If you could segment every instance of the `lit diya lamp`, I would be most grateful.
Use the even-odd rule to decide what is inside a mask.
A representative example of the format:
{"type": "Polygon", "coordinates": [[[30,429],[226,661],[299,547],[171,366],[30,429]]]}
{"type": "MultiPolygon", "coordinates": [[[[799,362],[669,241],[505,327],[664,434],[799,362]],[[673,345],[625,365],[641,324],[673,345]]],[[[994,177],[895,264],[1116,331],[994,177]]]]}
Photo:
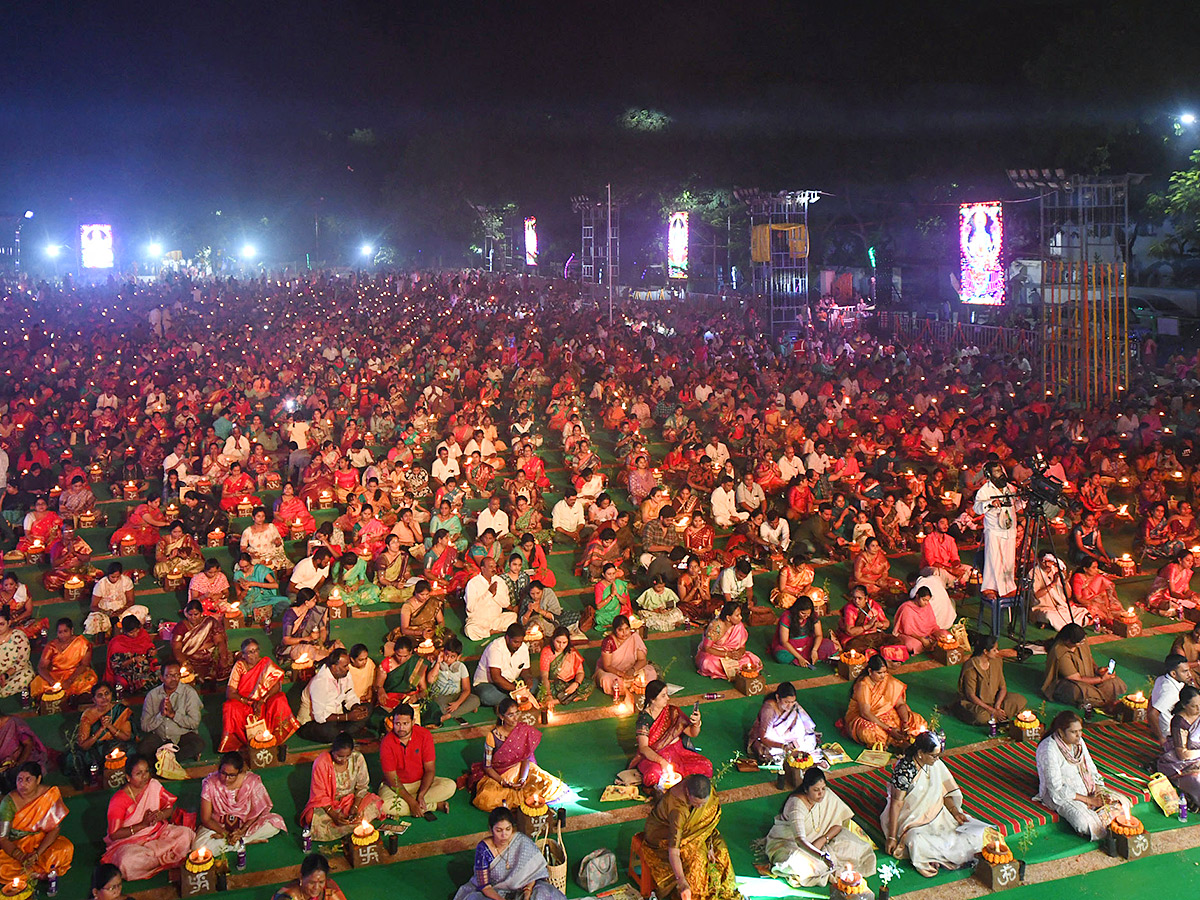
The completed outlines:
{"type": "Polygon", "coordinates": [[[224,531],[218,527],[210,531],[207,536],[207,542],[209,547],[220,547],[224,545],[226,535],[224,531]]]}
{"type": "Polygon", "coordinates": [[[543,639],[543,633],[539,625],[535,623],[526,630],[525,642],[530,644],[537,643],[541,643],[543,639]]]}
{"type": "Polygon", "coordinates": [[[289,538],[292,540],[297,540],[305,538],[305,529],[302,521],[300,518],[296,518],[289,526],[289,538]]]}
{"type": "Polygon", "coordinates": [[[172,520],[178,518],[180,514],[180,507],[178,501],[172,499],[165,508],[165,513],[167,518],[172,520]]]}
{"type": "Polygon", "coordinates": [[[186,860],[185,865],[188,871],[193,872],[198,872],[210,870],[214,864],[214,859],[213,855],[209,849],[205,847],[200,847],[190,852],[186,860]]]}
{"type": "Polygon", "coordinates": [[[91,483],[97,483],[101,481],[103,476],[103,469],[99,463],[94,463],[87,469],[88,478],[91,483]]]}
{"type": "Polygon", "coordinates": [[[90,510],[79,514],[77,521],[78,527],[83,528],[89,528],[96,527],[99,521],[99,515],[95,510],[90,510]]]}
{"type": "Polygon", "coordinates": [[[138,482],[131,480],[125,482],[123,485],[123,491],[124,499],[128,501],[137,499],[140,492],[138,482]]]}
{"type": "Polygon", "coordinates": [[[291,670],[292,680],[298,682],[308,681],[313,677],[314,671],[314,662],[306,652],[302,652],[292,663],[291,670]]]}
{"type": "Polygon", "coordinates": [[[1014,858],[1010,848],[997,836],[993,841],[985,844],[981,852],[982,857],[991,865],[996,865],[1007,862],[1011,862],[1014,858]]]}
{"type": "Polygon", "coordinates": [[[1027,709],[1018,714],[1013,721],[1011,735],[1015,741],[1035,742],[1040,739],[1042,731],[1042,723],[1032,711],[1027,709]]]}
{"type": "Polygon", "coordinates": [[[380,862],[379,852],[380,834],[373,824],[365,818],[355,826],[349,837],[348,848],[352,868],[380,862]]]}
{"type": "Polygon", "coordinates": [[[64,600],[74,602],[81,600],[84,596],[86,589],[86,581],[77,574],[72,574],[63,582],[63,588],[64,600]]]}
{"type": "Polygon", "coordinates": [[[840,676],[848,680],[854,680],[866,664],[867,658],[862,652],[852,649],[844,651],[839,655],[837,667],[840,676]]]}
{"type": "Polygon", "coordinates": [[[1113,620],[1113,632],[1122,637],[1132,637],[1140,635],[1142,631],[1142,625],[1134,607],[1130,606],[1113,620]]]}
{"type": "Polygon", "coordinates": [[[41,565],[45,560],[46,546],[40,538],[34,538],[30,540],[25,556],[28,564],[41,565]]]}
{"type": "Polygon", "coordinates": [[[347,618],[347,605],[342,596],[340,589],[335,586],[331,590],[326,603],[331,619],[343,619],[347,618]]]}
{"type": "Polygon", "coordinates": [[[1147,721],[1149,701],[1142,690],[1138,690],[1137,692],[1127,695],[1121,699],[1121,705],[1119,709],[1121,718],[1126,721],[1143,723],[1147,721]]]}
{"type": "Polygon", "coordinates": [[[170,591],[180,590],[183,586],[183,575],[178,566],[174,566],[170,571],[165,574],[163,581],[163,586],[165,590],[170,591]]]}
{"type": "Polygon", "coordinates": [[[14,900],[24,900],[32,895],[33,891],[33,887],[27,879],[19,875],[14,877],[11,881],[6,881],[0,891],[4,897],[14,900]]]}
{"type": "Polygon", "coordinates": [[[661,775],[659,784],[660,790],[664,792],[680,782],[682,778],[681,774],[674,769],[673,765],[668,763],[661,775]]]}
{"type": "Polygon", "coordinates": [[[196,673],[188,669],[187,665],[181,665],[180,670],[180,682],[184,684],[193,684],[196,679],[196,673]]]}
{"type": "Polygon", "coordinates": [[[1107,833],[1106,850],[1110,855],[1127,859],[1136,859],[1146,855],[1150,848],[1150,836],[1146,833],[1142,822],[1127,810],[1112,819],[1108,826],[1107,833]]]}
{"type": "Polygon", "coordinates": [[[120,539],[118,543],[118,552],[120,556],[131,556],[136,555],[138,548],[137,540],[135,535],[131,533],[126,533],[120,539]]]}
{"type": "Polygon", "coordinates": [[[867,885],[865,878],[848,863],[832,877],[830,895],[832,900],[844,900],[852,897],[856,900],[866,900],[874,896],[867,885]]]}
{"type": "Polygon", "coordinates": [[[1130,553],[1124,553],[1116,562],[1121,571],[1122,577],[1129,577],[1136,573],[1136,563],[1131,557],[1130,553]]]}
{"type": "Polygon", "coordinates": [[[251,500],[248,496],[244,496],[237,502],[237,515],[240,517],[248,517],[252,514],[253,508],[253,504],[251,500]]]}
{"type": "Polygon", "coordinates": [[[323,489],[318,496],[318,509],[330,509],[333,505],[333,492],[327,489],[323,489]]]}
{"type": "Polygon", "coordinates": [[[233,629],[243,627],[245,623],[245,617],[239,601],[233,601],[227,605],[224,612],[225,624],[227,629],[233,629]]]}
{"type": "Polygon", "coordinates": [[[126,754],[120,747],[116,747],[104,757],[104,766],[105,784],[110,789],[115,790],[123,786],[127,781],[125,770],[126,754]]]}

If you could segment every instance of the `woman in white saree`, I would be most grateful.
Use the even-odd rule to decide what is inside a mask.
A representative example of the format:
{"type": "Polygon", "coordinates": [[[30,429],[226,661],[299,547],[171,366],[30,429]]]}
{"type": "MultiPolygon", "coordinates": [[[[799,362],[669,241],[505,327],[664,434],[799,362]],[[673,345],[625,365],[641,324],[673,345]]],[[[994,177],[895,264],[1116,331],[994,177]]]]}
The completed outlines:
{"type": "Polygon", "coordinates": [[[1104,783],[1091,758],[1083,737],[1083,722],[1077,714],[1070,710],[1058,713],[1037,749],[1036,760],[1039,782],[1039,792],[1033,799],[1042,803],[1068,822],[1077,833],[1092,840],[1099,840],[1105,836],[1108,824],[1122,810],[1119,803],[1109,801],[1103,790],[1104,783]]]}
{"type": "Polygon", "coordinates": [[[908,857],[917,871],[925,877],[932,877],[939,867],[953,869],[972,863],[982,846],[986,825],[962,813],[962,793],[953,776],[940,758],[943,747],[938,738],[929,731],[917,736],[894,766],[886,804],[881,817],[886,852],[898,858],[908,857]]]}
{"type": "Polygon", "coordinates": [[[800,786],[790,794],[767,836],[765,852],[772,864],[772,874],[784,878],[794,887],[825,886],[834,872],[843,871],[847,865],[865,877],[876,872],[876,861],[872,846],[853,823],[851,809],[829,789],[825,774],[814,765],[806,770],[800,786]]]}

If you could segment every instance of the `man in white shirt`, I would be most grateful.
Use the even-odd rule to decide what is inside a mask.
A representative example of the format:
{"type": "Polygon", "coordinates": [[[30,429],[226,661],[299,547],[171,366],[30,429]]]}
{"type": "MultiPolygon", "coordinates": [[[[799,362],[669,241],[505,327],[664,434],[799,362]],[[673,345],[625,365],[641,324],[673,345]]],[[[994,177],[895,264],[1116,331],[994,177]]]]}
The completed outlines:
{"type": "Polygon", "coordinates": [[[173,470],[177,471],[181,480],[188,476],[188,459],[186,453],[186,444],[183,440],[176,442],[173,452],[164,458],[163,465],[164,479],[169,472],[173,470]]]}
{"type": "Polygon", "coordinates": [[[704,453],[720,469],[724,467],[726,462],[730,459],[730,455],[727,445],[718,438],[714,438],[705,446],[704,453]]]}
{"type": "Polygon", "coordinates": [[[744,557],[738,559],[734,566],[728,567],[721,571],[718,584],[719,591],[724,598],[724,602],[733,602],[748,603],[753,595],[753,585],[752,564],[748,558],[744,557]]]}
{"type": "Polygon", "coordinates": [[[521,681],[536,696],[538,676],[530,667],[529,649],[525,641],[526,630],[524,626],[514,622],[508,626],[502,637],[494,640],[484,648],[472,680],[472,691],[484,706],[493,707],[498,705],[516,689],[516,682],[521,681]]]}
{"type": "Polygon", "coordinates": [[[552,509],[552,527],[556,537],[561,537],[577,544],[582,542],[584,529],[586,521],[584,505],[578,500],[577,492],[573,486],[568,486],[565,491],[563,500],[558,501],[552,509]]]}
{"type": "Polygon", "coordinates": [[[244,436],[239,426],[235,424],[232,428],[230,435],[226,440],[223,448],[222,454],[232,461],[236,461],[243,464],[250,458],[251,448],[249,439],[244,436]]]}
{"type": "Polygon", "coordinates": [[[1152,689],[1147,718],[1147,724],[1152,734],[1165,749],[1170,739],[1170,723],[1173,716],[1173,708],[1179,699],[1181,690],[1190,681],[1190,671],[1186,657],[1179,654],[1169,654],[1166,658],[1164,664],[1166,671],[1155,680],[1152,689]]]}
{"type": "Polygon", "coordinates": [[[134,585],[130,577],[124,574],[123,566],[118,560],[108,564],[106,576],[95,581],[92,592],[93,604],[97,611],[89,613],[84,622],[84,635],[110,634],[112,630],[112,618],[116,619],[118,626],[124,617],[131,615],[142,621],[150,615],[148,607],[134,602],[134,585]]]}
{"type": "Polygon", "coordinates": [[[514,538],[510,531],[510,521],[507,513],[500,508],[500,498],[499,494],[494,494],[489,498],[487,507],[478,514],[477,521],[477,535],[481,536],[488,528],[492,529],[506,553],[511,552],[514,542],[514,538]]]}
{"type": "Polygon", "coordinates": [[[709,496],[715,523],[724,528],[730,528],[746,521],[750,513],[737,509],[733,480],[730,476],[724,476],[719,484],[709,496]]]}
{"type": "Polygon", "coordinates": [[[483,559],[480,572],[468,581],[465,590],[466,619],[463,631],[470,640],[482,640],[493,634],[502,633],[517,620],[517,613],[509,609],[512,602],[507,585],[496,573],[495,559],[488,556],[483,559]]]}
{"type": "Polygon", "coordinates": [[[748,471],[743,474],[741,483],[736,487],[735,498],[738,509],[751,513],[760,510],[766,510],[766,497],[762,487],[756,483],[752,472],[748,471]]]}
{"type": "Polygon", "coordinates": [[[920,438],[924,446],[932,450],[938,449],[945,440],[944,434],[937,424],[936,420],[931,419],[920,429],[920,438]]]}
{"type": "Polygon", "coordinates": [[[785,446],[783,454],[777,461],[782,479],[785,483],[789,483],[795,478],[805,473],[803,461],[796,453],[795,446],[789,443],[785,446]]]}
{"type": "Polygon", "coordinates": [[[316,592],[329,576],[332,559],[332,553],[326,547],[320,547],[310,556],[303,559],[296,564],[290,577],[288,585],[289,595],[294,596],[300,589],[309,588],[316,592]]]}
{"type": "Polygon", "coordinates": [[[706,382],[701,382],[694,388],[694,396],[696,400],[700,405],[705,405],[712,394],[714,389],[711,385],[706,382]]]}
{"type": "Polygon", "coordinates": [[[306,421],[295,421],[290,415],[284,427],[284,433],[285,441],[295,443],[298,450],[306,451],[308,447],[308,435],[310,428],[310,424],[306,421]]]}
{"type": "Polygon", "coordinates": [[[303,690],[298,719],[301,725],[299,733],[304,739],[323,744],[331,743],[339,732],[345,731],[353,734],[362,730],[368,717],[370,707],[360,702],[349,673],[351,663],[348,651],[340,647],[332,651],[303,690]]]}
{"type": "Polygon", "coordinates": [[[780,515],[778,509],[772,508],[767,514],[767,519],[759,526],[759,535],[772,554],[784,554],[790,546],[790,527],[788,521],[780,515]]]}
{"type": "Polygon", "coordinates": [[[438,456],[431,465],[431,481],[435,489],[443,486],[446,480],[452,477],[456,479],[460,477],[461,470],[457,459],[451,458],[449,449],[446,445],[438,448],[438,456]]]}
{"type": "Polygon", "coordinates": [[[824,474],[828,469],[831,463],[830,459],[826,452],[826,443],[822,440],[815,443],[814,450],[810,453],[805,461],[805,465],[807,470],[816,472],[820,475],[824,474]]]}

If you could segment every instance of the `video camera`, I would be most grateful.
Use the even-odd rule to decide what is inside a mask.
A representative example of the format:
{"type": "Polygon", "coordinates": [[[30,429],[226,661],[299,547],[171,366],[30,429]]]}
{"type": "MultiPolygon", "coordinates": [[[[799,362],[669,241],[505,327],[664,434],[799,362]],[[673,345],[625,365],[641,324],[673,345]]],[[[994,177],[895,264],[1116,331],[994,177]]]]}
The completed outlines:
{"type": "Polygon", "coordinates": [[[1039,501],[1066,509],[1073,509],[1077,504],[1063,493],[1064,481],[1046,473],[1048,466],[1042,453],[1038,452],[1025,463],[1033,471],[1026,485],[1021,488],[1027,500],[1039,501]]]}

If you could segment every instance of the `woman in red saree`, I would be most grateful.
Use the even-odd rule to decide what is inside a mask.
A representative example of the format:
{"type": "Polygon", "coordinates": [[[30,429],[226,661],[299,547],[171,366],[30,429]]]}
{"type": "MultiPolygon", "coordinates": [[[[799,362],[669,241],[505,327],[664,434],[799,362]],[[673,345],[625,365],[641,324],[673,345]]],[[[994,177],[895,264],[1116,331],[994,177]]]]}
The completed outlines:
{"type": "Polygon", "coordinates": [[[487,813],[503,804],[514,809],[536,796],[543,802],[551,802],[566,791],[566,785],[537,765],[535,752],[543,735],[539,730],[518,720],[520,706],[511,698],[505,698],[497,708],[498,723],[484,738],[484,761],[473,763],[467,775],[467,786],[474,794],[473,805],[487,813]]]}
{"type": "Polygon", "coordinates": [[[128,694],[143,694],[158,682],[159,667],[157,661],[154,641],[141,622],[135,616],[127,615],[122,619],[120,631],[109,641],[105,680],[120,687],[128,694]]]}
{"type": "Polygon", "coordinates": [[[543,587],[554,588],[557,582],[556,575],[549,566],[546,553],[543,547],[537,543],[533,535],[526,533],[521,536],[519,551],[524,559],[526,568],[532,571],[531,580],[539,581],[543,587]]]}
{"type": "Polygon", "coordinates": [[[275,502],[273,523],[284,540],[290,539],[290,531],[293,524],[299,521],[305,536],[313,534],[317,526],[315,520],[304,501],[297,495],[293,486],[290,482],[284,482],[281,495],[275,502]]]}
{"type": "Polygon", "coordinates": [[[162,501],[159,495],[150,495],[130,513],[125,523],[113,537],[113,543],[117,544],[127,534],[133,535],[139,547],[144,549],[155,549],[160,538],[160,529],[166,527],[170,524],[161,510],[162,501]]]}
{"type": "Polygon", "coordinates": [[[1190,582],[1194,572],[1194,558],[1191,552],[1183,551],[1177,555],[1158,572],[1145,602],[1147,608],[1170,617],[1178,616],[1183,608],[1194,608],[1197,604],[1197,594],[1190,587],[1190,582]]]}
{"type": "Polygon", "coordinates": [[[698,709],[687,716],[677,707],[670,705],[666,682],[655,680],[647,684],[645,691],[645,705],[636,720],[637,751],[630,762],[630,768],[636,768],[642,773],[644,785],[654,787],[661,783],[664,772],[669,769],[683,777],[694,774],[701,774],[711,777],[713,773],[712,762],[691,748],[690,740],[700,733],[701,721],[698,709]]]}
{"type": "Polygon", "coordinates": [[[128,782],[110,798],[107,815],[108,830],[104,840],[107,848],[101,861],[117,865],[126,880],[139,880],[149,878],[160,872],[180,865],[190,850],[195,837],[193,829],[170,823],[175,807],[176,797],[164,789],[158,779],[151,777],[150,763],[144,755],[136,754],[129,758],[125,766],[128,782]]]}
{"type": "Polygon", "coordinates": [[[19,540],[15,550],[6,555],[6,559],[23,557],[35,543],[43,551],[47,551],[58,538],[62,529],[62,519],[58,514],[48,509],[47,500],[40,495],[35,501],[33,510],[24,518],[25,533],[19,540]]]}
{"type": "Polygon", "coordinates": [[[778,464],[768,455],[764,455],[755,468],[755,480],[762,488],[766,494],[772,494],[783,489],[786,485],[778,464]]]}
{"type": "Polygon", "coordinates": [[[378,821],[384,816],[380,797],[369,790],[369,775],[363,754],[355,748],[353,738],[343,732],[333,740],[330,750],[320,754],[312,764],[309,798],[301,817],[302,823],[311,827],[313,839],[321,842],[337,840],[346,836],[363,820],[378,821]]]}
{"type": "Polygon", "coordinates": [[[904,591],[904,583],[898,579],[890,576],[890,562],[883,550],[878,539],[870,536],[865,542],[864,548],[854,562],[850,587],[857,585],[864,587],[872,598],[879,598],[886,594],[897,594],[904,591]]]}
{"type": "Polygon", "coordinates": [[[530,450],[526,450],[517,462],[518,467],[522,469],[530,482],[543,491],[550,486],[550,482],[545,473],[546,469],[543,460],[530,450]]]}
{"type": "Polygon", "coordinates": [[[323,492],[327,491],[329,496],[333,497],[334,487],[332,472],[324,462],[320,455],[315,455],[302,472],[300,498],[309,507],[317,503],[323,492]]]}
{"type": "Polygon", "coordinates": [[[239,504],[244,500],[248,500],[256,507],[261,505],[262,501],[254,492],[256,488],[256,483],[253,477],[242,469],[241,464],[233,461],[230,466],[229,476],[221,483],[222,497],[220,502],[221,508],[228,512],[235,512],[239,504]]]}
{"type": "Polygon", "coordinates": [[[267,657],[261,655],[258,642],[251,638],[242,642],[240,654],[230,674],[223,711],[223,734],[217,752],[240,750],[248,744],[247,721],[252,717],[263,720],[265,727],[277,744],[285,743],[300,727],[281,689],[285,672],[267,657]]]}
{"type": "Polygon", "coordinates": [[[1111,624],[1114,618],[1118,617],[1125,611],[1116,594],[1114,583],[1110,577],[1101,571],[1099,561],[1093,558],[1076,570],[1071,579],[1071,588],[1075,602],[1087,608],[1093,619],[1106,625],[1111,624]]]}

